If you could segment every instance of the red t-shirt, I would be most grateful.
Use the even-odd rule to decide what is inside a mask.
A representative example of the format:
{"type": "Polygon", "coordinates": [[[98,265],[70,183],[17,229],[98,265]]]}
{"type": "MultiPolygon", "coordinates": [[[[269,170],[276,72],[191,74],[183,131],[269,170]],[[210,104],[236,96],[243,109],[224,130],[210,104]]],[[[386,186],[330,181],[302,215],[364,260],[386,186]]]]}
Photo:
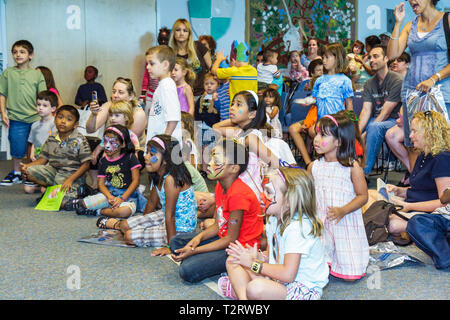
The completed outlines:
{"type": "Polygon", "coordinates": [[[256,242],[260,247],[261,238],[263,231],[263,221],[259,202],[251,188],[242,181],[238,177],[224,195],[222,186],[218,182],[215,191],[215,200],[216,204],[219,229],[219,237],[223,237],[227,236],[230,211],[243,210],[244,214],[238,240],[244,247],[247,242],[252,247],[256,242]]]}

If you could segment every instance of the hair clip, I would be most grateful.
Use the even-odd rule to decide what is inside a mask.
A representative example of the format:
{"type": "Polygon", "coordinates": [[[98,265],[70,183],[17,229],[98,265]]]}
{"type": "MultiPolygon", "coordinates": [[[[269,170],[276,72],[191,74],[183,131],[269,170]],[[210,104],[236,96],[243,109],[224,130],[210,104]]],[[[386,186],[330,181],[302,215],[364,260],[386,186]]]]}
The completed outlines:
{"type": "Polygon", "coordinates": [[[347,111],[347,114],[350,119],[350,120],[355,122],[359,121],[355,113],[353,118],[351,111],[350,113],[350,111],[347,111]]]}

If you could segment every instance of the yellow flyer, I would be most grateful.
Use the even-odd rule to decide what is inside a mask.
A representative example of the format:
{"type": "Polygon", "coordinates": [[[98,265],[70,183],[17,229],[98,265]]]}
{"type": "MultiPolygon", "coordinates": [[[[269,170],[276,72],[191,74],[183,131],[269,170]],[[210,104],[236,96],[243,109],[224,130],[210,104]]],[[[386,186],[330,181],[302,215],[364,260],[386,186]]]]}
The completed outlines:
{"type": "Polygon", "coordinates": [[[38,204],[35,208],[36,210],[49,211],[59,211],[61,204],[62,201],[65,194],[65,191],[61,191],[60,189],[62,185],[54,185],[56,186],[51,186],[47,187],[45,192],[42,198],[38,204]]]}

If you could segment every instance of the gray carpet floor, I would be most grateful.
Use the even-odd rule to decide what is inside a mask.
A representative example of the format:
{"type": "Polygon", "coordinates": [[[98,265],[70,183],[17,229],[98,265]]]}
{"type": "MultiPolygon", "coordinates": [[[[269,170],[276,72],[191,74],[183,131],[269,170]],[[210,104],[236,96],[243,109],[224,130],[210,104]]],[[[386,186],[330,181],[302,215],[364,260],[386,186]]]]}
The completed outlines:
{"type": "MultiPolygon", "coordinates": [[[[166,257],[151,257],[152,248],[126,248],[96,245],[78,242],[79,239],[98,231],[95,225],[96,217],[79,217],[73,212],[50,212],[34,210],[36,195],[24,195],[22,184],[8,187],[0,186],[0,299],[39,300],[90,300],[94,299],[107,300],[186,300],[218,300],[223,298],[204,283],[190,284],[180,280],[178,273],[178,265],[166,257]],[[79,289],[73,286],[72,278],[79,273],[79,289]]],[[[374,284],[374,277],[366,277],[356,282],[350,283],[331,277],[323,295],[323,299],[330,300],[433,299],[449,299],[450,279],[448,270],[440,271],[435,269],[428,257],[413,245],[404,249],[422,260],[425,264],[408,263],[398,267],[381,271],[374,284]]],[[[11,161],[0,161],[0,179],[10,171],[11,161]]],[[[393,173],[395,180],[402,175],[393,173]]],[[[373,177],[369,186],[373,186],[375,177],[373,177]]]]}

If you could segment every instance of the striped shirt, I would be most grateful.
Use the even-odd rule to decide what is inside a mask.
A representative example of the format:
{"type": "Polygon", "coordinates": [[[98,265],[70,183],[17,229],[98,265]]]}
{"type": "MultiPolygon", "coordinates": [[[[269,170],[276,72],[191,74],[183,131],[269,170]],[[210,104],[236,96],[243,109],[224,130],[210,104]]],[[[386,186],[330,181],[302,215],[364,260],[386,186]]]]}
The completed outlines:
{"type": "Polygon", "coordinates": [[[67,139],[63,141],[60,138],[58,132],[51,134],[44,144],[40,153],[40,157],[48,160],[48,164],[57,170],[69,172],[76,172],[83,163],[92,159],[90,146],[86,138],[75,129],[67,139]]]}
{"type": "Polygon", "coordinates": [[[217,90],[218,98],[218,102],[220,117],[220,121],[224,120],[229,119],[230,96],[229,91],[229,86],[230,88],[229,82],[225,82],[227,83],[221,84],[217,90]]]}

